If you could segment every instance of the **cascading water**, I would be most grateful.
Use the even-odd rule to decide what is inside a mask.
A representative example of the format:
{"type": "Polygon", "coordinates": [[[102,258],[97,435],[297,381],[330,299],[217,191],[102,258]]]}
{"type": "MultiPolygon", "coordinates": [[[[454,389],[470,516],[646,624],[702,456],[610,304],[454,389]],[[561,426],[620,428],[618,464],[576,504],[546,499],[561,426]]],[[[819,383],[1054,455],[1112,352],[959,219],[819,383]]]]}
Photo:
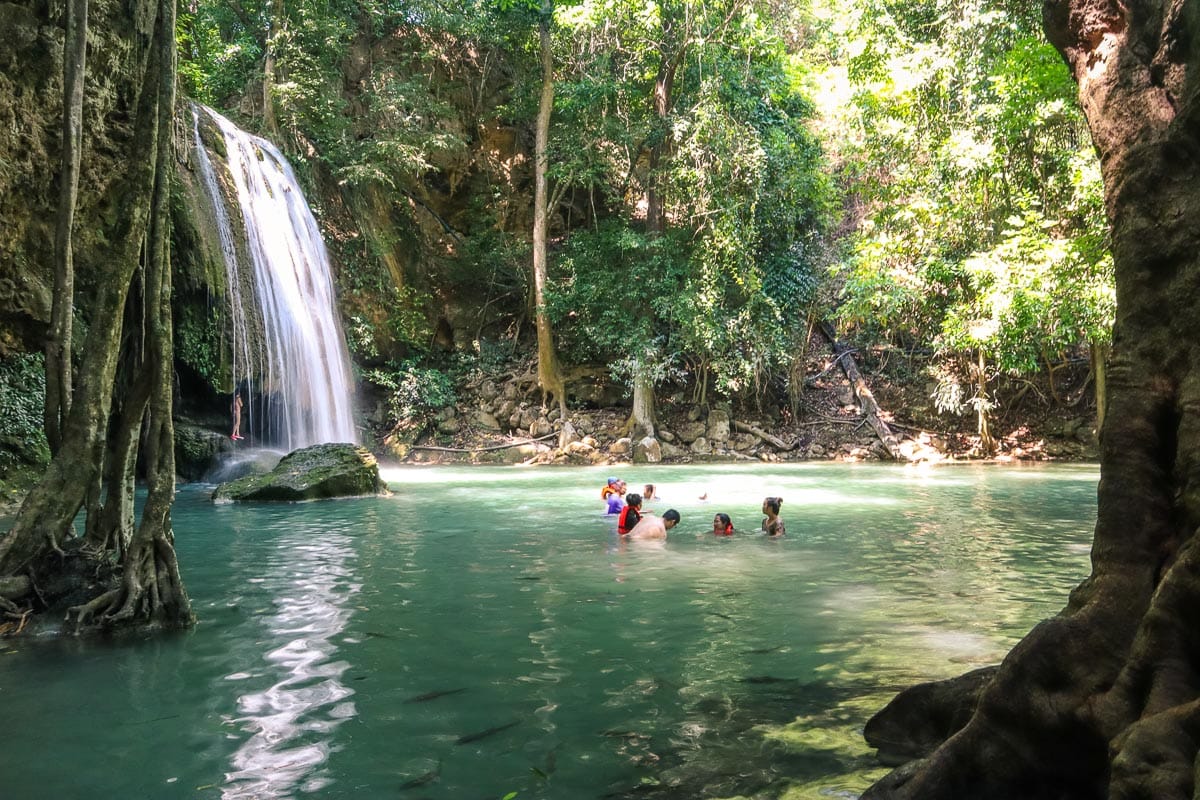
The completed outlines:
{"type": "Polygon", "coordinates": [[[321,234],[287,160],[271,142],[244,132],[223,116],[203,105],[193,109],[197,156],[205,184],[213,205],[227,272],[234,385],[245,397],[242,424],[251,441],[292,450],[317,443],[357,441],[352,414],[350,369],[341,327],[337,317],[329,261],[321,234]],[[221,131],[227,154],[228,172],[236,194],[245,232],[244,247],[239,247],[214,167],[200,138],[199,114],[207,114],[221,131]],[[248,253],[249,268],[242,268],[239,250],[248,253]],[[253,286],[254,303],[247,302],[245,287],[253,286]]]}

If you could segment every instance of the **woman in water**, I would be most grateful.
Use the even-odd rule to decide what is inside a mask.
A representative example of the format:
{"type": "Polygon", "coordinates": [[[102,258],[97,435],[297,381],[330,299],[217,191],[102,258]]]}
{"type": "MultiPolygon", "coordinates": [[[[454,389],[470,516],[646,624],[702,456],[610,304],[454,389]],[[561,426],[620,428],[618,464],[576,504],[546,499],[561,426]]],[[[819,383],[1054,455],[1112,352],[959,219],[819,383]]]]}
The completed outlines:
{"type": "Polygon", "coordinates": [[[719,536],[729,536],[733,535],[734,531],[731,518],[728,514],[722,513],[717,513],[714,518],[713,523],[713,534],[719,536]]]}
{"type": "Polygon", "coordinates": [[[781,537],[785,535],[785,526],[783,521],[779,517],[780,508],[782,504],[782,498],[776,497],[766,497],[763,502],[762,511],[766,516],[763,520],[762,525],[762,530],[772,537],[781,537]]]}
{"type": "Polygon", "coordinates": [[[618,533],[622,535],[629,534],[641,519],[641,511],[642,499],[640,495],[636,493],[629,493],[626,497],[626,505],[621,511],[618,520],[618,533]]]}

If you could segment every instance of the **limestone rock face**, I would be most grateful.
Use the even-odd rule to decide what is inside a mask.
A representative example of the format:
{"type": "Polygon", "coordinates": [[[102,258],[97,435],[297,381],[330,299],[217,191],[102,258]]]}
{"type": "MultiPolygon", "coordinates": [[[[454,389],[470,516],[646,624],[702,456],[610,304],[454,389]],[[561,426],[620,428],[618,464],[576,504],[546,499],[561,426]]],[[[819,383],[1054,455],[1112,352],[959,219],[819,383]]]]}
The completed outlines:
{"type": "Polygon", "coordinates": [[[377,463],[373,455],[365,449],[351,444],[322,444],[294,451],[283,458],[275,469],[264,475],[250,476],[218,486],[212,495],[214,502],[296,502],[308,500],[389,494],[386,486],[380,478],[377,463]]]}
{"type": "Polygon", "coordinates": [[[189,481],[199,480],[207,473],[219,454],[230,452],[236,449],[231,441],[227,436],[199,426],[182,423],[177,423],[175,429],[175,452],[176,472],[182,478],[189,481]]]}
{"type": "Polygon", "coordinates": [[[635,443],[632,458],[633,463],[661,463],[663,455],[661,446],[657,439],[650,437],[646,437],[635,443]]]}

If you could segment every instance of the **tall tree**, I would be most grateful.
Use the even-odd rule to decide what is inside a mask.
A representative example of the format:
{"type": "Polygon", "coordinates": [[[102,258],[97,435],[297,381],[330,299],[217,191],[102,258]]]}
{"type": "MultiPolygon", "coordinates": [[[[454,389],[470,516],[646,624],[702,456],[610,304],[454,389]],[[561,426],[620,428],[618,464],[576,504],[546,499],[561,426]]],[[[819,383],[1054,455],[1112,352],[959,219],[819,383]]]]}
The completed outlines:
{"type": "Polygon", "coordinates": [[[63,562],[52,555],[47,565],[43,557],[61,550],[70,535],[73,520],[90,493],[88,521],[90,543],[97,545],[97,559],[120,564],[122,584],[75,609],[79,623],[187,625],[192,621],[190,603],[179,576],[169,519],[174,490],[173,431],[171,420],[171,338],[167,200],[170,190],[176,70],[174,0],[157,0],[125,18],[136,46],[128,69],[133,78],[132,106],[119,112],[133,119],[123,158],[129,169],[108,188],[111,205],[123,209],[107,232],[108,249],[89,254],[90,282],[95,288],[88,304],[88,332],[80,354],[83,365],[74,399],[64,422],[61,445],[39,484],[28,494],[12,527],[0,542],[0,581],[11,599],[22,581],[29,590],[29,577],[63,562]],[[132,529],[133,466],[140,448],[147,468],[149,493],[140,525],[132,529]],[[103,500],[91,491],[101,475],[107,482],[103,500]]]}
{"type": "Polygon", "coordinates": [[[535,196],[532,238],[535,318],[538,347],[538,381],[543,393],[544,405],[552,395],[557,399],[562,420],[566,418],[566,404],[564,382],[555,347],[553,331],[546,304],[548,203],[548,160],[550,125],[554,101],[554,68],[550,26],[553,19],[553,0],[542,0],[539,11],[538,28],[539,52],[542,74],[535,134],[535,196]]]}
{"type": "Polygon", "coordinates": [[[71,0],[68,5],[63,60],[63,100],[62,149],[59,196],[55,236],[55,279],[50,328],[46,345],[46,389],[44,419],[45,432],[52,453],[57,451],[61,441],[63,422],[70,409],[72,394],[72,350],[74,303],[74,273],[72,240],[77,199],[82,143],[82,119],[86,62],[88,6],[87,0],[71,0]]]}
{"type": "Polygon", "coordinates": [[[1194,611],[1200,607],[1200,348],[1194,334],[1200,322],[1200,231],[1194,222],[1200,211],[1200,46],[1200,7],[1177,0],[1154,0],[1133,4],[1086,0],[1050,0],[1045,7],[1045,31],[1071,67],[1102,167],[1116,273],[1117,319],[1110,368],[1091,576],[1075,589],[1061,614],[1035,627],[1011,652],[985,687],[969,720],[925,758],[900,769],[870,789],[863,798],[979,798],[1091,798],[1172,800],[1195,797],[1199,747],[1200,673],[1194,611]]]}

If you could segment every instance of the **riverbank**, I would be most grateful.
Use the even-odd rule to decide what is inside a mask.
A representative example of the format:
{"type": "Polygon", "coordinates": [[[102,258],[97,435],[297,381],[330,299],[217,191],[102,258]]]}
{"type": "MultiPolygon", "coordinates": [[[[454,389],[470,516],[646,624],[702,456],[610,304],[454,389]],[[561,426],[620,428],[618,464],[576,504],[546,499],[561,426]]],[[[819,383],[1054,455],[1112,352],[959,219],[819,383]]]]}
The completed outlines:
{"type": "Polygon", "coordinates": [[[695,403],[693,386],[665,387],[658,400],[655,442],[643,456],[630,434],[632,423],[628,406],[592,407],[591,398],[619,396],[621,390],[593,374],[574,384],[578,402],[570,407],[565,425],[556,408],[544,409],[527,367],[505,376],[481,377],[458,388],[458,402],[441,410],[424,426],[393,430],[380,437],[381,457],[408,463],[608,464],[642,460],[677,464],[728,461],[790,462],[807,461],[938,463],[949,461],[1097,461],[1098,445],[1088,400],[1089,377],[1085,369],[1062,369],[1056,380],[997,381],[990,421],[993,448],[984,447],[975,414],[956,414],[937,409],[935,397],[940,388],[914,359],[880,351],[851,353],[871,401],[865,403],[831,352],[814,344],[803,392],[794,406],[754,407],[727,402],[695,403]],[[878,405],[877,419],[871,419],[870,403],[878,405]]]}

